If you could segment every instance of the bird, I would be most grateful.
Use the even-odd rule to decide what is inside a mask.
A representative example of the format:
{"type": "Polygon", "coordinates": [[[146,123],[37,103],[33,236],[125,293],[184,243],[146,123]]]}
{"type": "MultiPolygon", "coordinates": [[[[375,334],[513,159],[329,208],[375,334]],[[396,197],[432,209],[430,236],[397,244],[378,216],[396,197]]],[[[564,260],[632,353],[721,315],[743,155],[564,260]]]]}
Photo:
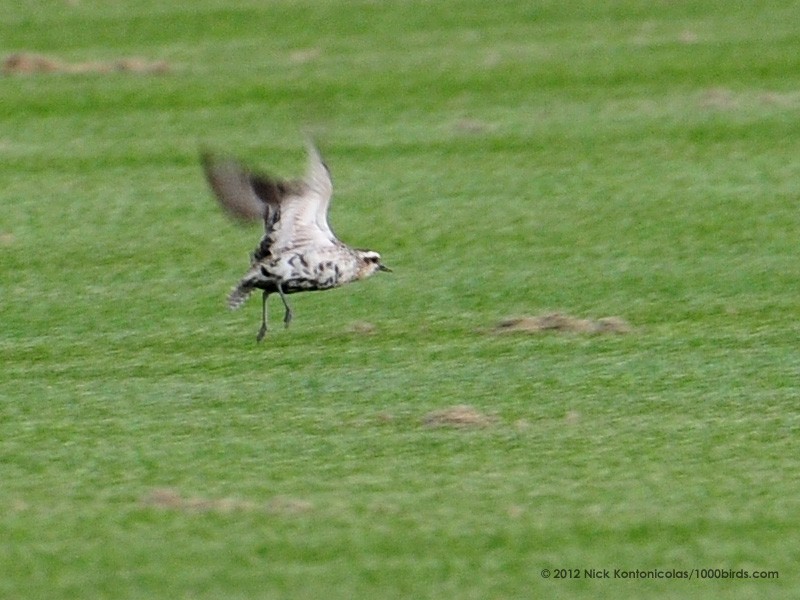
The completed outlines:
{"type": "Polygon", "coordinates": [[[261,342],[267,333],[267,298],[277,292],[285,309],[283,322],[287,329],[294,315],[287,301],[287,295],[301,292],[327,290],[369,277],[380,271],[391,272],[383,263],[379,252],[351,247],[338,239],[328,225],[328,212],[333,192],[330,172],[313,140],[307,138],[308,167],[304,178],[291,180],[280,179],[250,170],[237,159],[205,150],[201,150],[201,161],[208,184],[222,208],[234,219],[244,222],[263,220],[265,233],[250,257],[250,267],[228,296],[229,309],[238,309],[255,290],[262,290],[262,318],[256,341],[261,342]]]}

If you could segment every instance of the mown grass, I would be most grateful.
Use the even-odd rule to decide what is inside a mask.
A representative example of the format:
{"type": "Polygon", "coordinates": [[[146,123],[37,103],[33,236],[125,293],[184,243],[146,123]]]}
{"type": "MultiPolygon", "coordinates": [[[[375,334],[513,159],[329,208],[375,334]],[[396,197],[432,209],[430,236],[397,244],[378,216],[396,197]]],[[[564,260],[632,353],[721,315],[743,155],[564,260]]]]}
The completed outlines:
{"type": "Polygon", "coordinates": [[[797,597],[799,315],[800,81],[796,3],[651,2],[284,2],[102,3],[1,3],[0,52],[40,52],[72,64],[137,56],[169,63],[168,74],[105,73],[8,75],[0,80],[0,597],[243,598],[731,597],[797,597]],[[346,242],[379,250],[396,272],[333,292],[293,296],[296,320],[257,346],[258,302],[228,314],[223,297],[242,272],[259,232],[227,223],[207,192],[197,160],[198,145],[220,148],[285,176],[303,171],[301,130],[314,130],[335,176],[332,226],[346,242]],[[634,329],[629,335],[493,334],[500,319],[557,311],[581,317],[623,316],[634,329]],[[546,580],[541,569],[689,569],[778,570],[778,580],[546,580]],[[473,427],[430,427],[427,414],[465,404],[487,417],[473,427]]]}

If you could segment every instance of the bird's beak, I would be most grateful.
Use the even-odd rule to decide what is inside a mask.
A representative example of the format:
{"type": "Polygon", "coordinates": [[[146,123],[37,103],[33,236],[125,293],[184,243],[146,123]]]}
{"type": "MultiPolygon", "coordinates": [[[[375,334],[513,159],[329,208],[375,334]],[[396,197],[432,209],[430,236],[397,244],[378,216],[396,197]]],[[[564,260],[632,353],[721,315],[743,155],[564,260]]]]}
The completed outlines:
{"type": "Polygon", "coordinates": [[[393,272],[392,269],[389,268],[382,264],[379,264],[378,270],[388,272],[393,272]]]}

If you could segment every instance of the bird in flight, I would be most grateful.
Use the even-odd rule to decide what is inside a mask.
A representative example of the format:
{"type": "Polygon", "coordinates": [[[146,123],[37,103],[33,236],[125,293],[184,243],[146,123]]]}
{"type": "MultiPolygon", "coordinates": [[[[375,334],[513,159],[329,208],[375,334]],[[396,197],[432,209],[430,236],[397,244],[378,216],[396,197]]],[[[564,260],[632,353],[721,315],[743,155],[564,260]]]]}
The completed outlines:
{"type": "Polygon", "coordinates": [[[231,216],[244,222],[263,220],[265,232],[259,244],[251,255],[251,266],[228,297],[228,308],[238,309],[256,288],[262,290],[262,323],[256,339],[261,342],[267,331],[267,300],[270,294],[278,293],[285,307],[284,324],[288,327],[293,315],[286,298],[288,294],[307,291],[326,290],[369,277],[379,271],[392,271],[381,263],[381,255],[374,251],[353,248],[338,240],[328,224],[327,215],[333,191],[330,173],[314,143],[308,140],[309,163],[306,176],[301,180],[281,180],[253,172],[234,159],[204,152],[201,157],[207,180],[222,208],[231,216]]]}

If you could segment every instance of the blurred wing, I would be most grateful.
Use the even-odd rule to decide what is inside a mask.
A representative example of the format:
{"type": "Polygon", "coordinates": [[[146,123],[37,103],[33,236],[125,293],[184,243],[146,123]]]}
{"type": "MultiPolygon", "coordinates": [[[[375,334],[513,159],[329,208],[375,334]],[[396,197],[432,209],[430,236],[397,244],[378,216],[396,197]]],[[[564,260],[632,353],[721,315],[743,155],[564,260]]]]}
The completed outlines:
{"type": "Polygon", "coordinates": [[[218,157],[208,153],[202,153],[201,158],[207,180],[222,208],[231,216],[242,221],[252,221],[263,219],[266,215],[267,209],[264,201],[259,197],[253,184],[253,176],[236,160],[224,157],[218,157]]]}
{"type": "Polygon", "coordinates": [[[234,159],[203,153],[201,158],[207,180],[220,204],[229,215],[241,221],[264,220],[268,248],[261,248],[265,252],[271,248],[280,251],[306,246],[322,247],[336,244],[336,239],[327,222],[327,214],[332,194],[332,183],[329,172],[313,142],[308,141],[309,162],[306,176],[303,181],[286,181],[276,180],[264,175],[255,174],[234,159]]]}

